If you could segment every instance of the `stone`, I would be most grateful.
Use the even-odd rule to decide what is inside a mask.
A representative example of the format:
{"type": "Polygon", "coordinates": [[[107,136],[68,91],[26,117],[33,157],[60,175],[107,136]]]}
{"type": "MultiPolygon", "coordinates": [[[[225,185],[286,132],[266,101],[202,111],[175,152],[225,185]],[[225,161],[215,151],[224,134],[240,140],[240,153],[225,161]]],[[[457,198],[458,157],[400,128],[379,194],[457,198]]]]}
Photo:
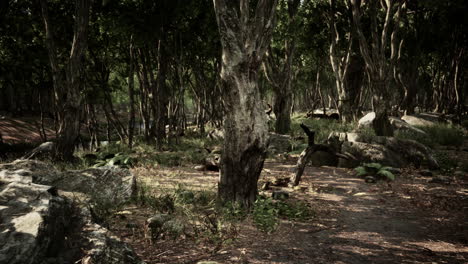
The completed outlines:
{"type": "MultiPolygon", "coordinates": [[[[40,263],[38,260],[48,261],[56,257],[64,250],[68,229],[71,229],[71,202],[61,197],[55,196],[48,192],[51,187],[37,184],[13,181],[9,182],[2,181],[0,184],[0,210],[1,214],[0,235],[0,263],[18,264],[29,263],[40,263]]],[[[67,259],[64,263],[73,263],[73,259],[67,259]]]]}
{"type": "Polygon", "coordinates": [[[365,182],[368,183],[376,183],[376,181],[375,177],[371,176],[366,176],[365,178],[365,182]]]}
{"type": "Polygon", "coordinates": [[[0,180],[11,180],[13,174],[18,179],[15,181],[29,182],[46,185],[54,186],[60,191],[84,194],[88,201],[92,204],[97,204],[115,206],[126,202],[133,198],[136,193],[136,179],[128,169],[111,166],[68,171],[60,172],[50,165],[44,162],[33,160],[16,160],[14,162],[0,165],[0,180]]]}
{"type": "Polygon", "coordinates": [[[427,118],[422,118],[425,116],[417,115],[404,115],[401,119],[405,121],[412,126],[433,126],[437,123],[435,121],[431,121],[426,119],[427,118]]]}
{"type": "MultiPolygon", "coordinates": [[[[353,142],[347,141],[343,142],[341,149],[341,153],[348,153],[355,157],[358,161],[365,162],[376,162],[386,166],[401,168],[412,164],[418,167],[425,164],[431,169],[435,169],[439,168],[439,164],[432,155],[431,150],[419,143],[413,140],[398,139],[391,137],[369,136],[363,137],[359,136],[357,140],[353,142]]],[[[339,166],[344,167],[355,167],[357,162],[350,160],[345,160],[340,158],[339,162],[339,166]]]]}
{"type": "Polygon", "coordinates": [[[41,155],[51,154],[55,146],[53,142],[44,142],[24,156],[22,159],[31,159],[37,157],[41,155]]]}
{"type": "Polygon", "coordinates": [[[375,112],[369,112],[371,113],[367,113],[366,115],[359,119],[358,124],[358,128],[365,127],[370,127],[376,116],[375,112]]]}
{"type": "Polygon", "coordinates": [[[433,173],[429,170],[422,170],[421,172],[420,170],[420,175],[425,176],[433,176],[433,173]]]}
{"type": "Polygon", "coordinates": [[[206,170],[206,166],[204,165],[198,165],[193,168],[198,171],[202,171],[206,170]]]}
{"type": "Polygon", "coordinates": [[[273,191],[272,196],[273,199],[278,200],[284,200],[288,198],[289,198],[289,193],[284,191],[273,191]]]}
{"type": "Polygon", "coordinates": [[[413,126],[409,124],[405,121],[399,118],[394,117],[390,117],[389,119],[391,124],[395,130],[400,131],[408,131],[417,134],[421,136],[427,136],[427,133],[420,129],[413,126]]]}
{"type": "MultiPolygon", "coordinates": [[[[23,181],[14,181],[22,176],[32,179],[30,175],[34,175],[36,171],[32,170],[28,176],[20,175],[13,177],[10,170],[9,177],[2,177],[0,184],[0,210],[1,214],[0,235],[0,263],[20,264],[25,263],[37,264],[50,263],[77,263],[77,258],[81,263],[96,264],[144,264],[129,246],[114,236],[105,228],[93,222],[90,211],[85,207],[80,207],[66,197],[58,195],[55,187],[23,181]]],[[[2,164],[1,168],[11,167],[11,164],[2,164]]],[[[24,163],[30,166],[35,165],[30,163],[24,163]]]]}

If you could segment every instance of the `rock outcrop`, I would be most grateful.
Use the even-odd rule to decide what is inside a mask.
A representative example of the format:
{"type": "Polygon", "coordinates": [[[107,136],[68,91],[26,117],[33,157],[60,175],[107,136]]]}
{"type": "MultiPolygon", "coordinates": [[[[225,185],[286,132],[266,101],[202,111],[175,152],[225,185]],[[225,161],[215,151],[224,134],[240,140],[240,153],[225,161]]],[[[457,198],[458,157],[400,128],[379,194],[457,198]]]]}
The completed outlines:
{"type": "MultiPolygon", "coordinates": [[[[421,166],[426,166],[432,169],[439,168],[438,162],[433,157],[430,149],[415,141],[399,139],[392,137],[386,137],[362,135],[357,133],[340,133],[339,135],[333,134],[329,136],[337,138],[342,142],[341,147],[341,153],[345,153],[350,154],[356,158],[358,162],[377,162],[383,165],[399,168],[402,167],[406,167],[412,164],[418,167],[421,166]]],[[[340,158],[339,166],[344,167],[353,167],[357,166],[356,161],[350,160],[345,160],[340,158]]]]}
{"type": "Polygon", "coordinates": [[[21,160],[6,164],[0,164],[0,263],[23,264],[69,263],[109,264],[114,263],[138,264],[143,263],[130,247],[113,235],[105,228],[95,223],[91,212],[88,208],[65,196],[59,195],[65,188],[68,192],[81,193],[89,198],[84,201],[90,202],[98,196],[108,202],[113,202],[117,203],[127,201],[132,195],[134,187],[134,180],[129,172],[122,169],[109,168],[67,172],[61,173],[46,163],[30,160],[21,160]],[[107,181],[111,183],[104,186],[107,181]]]}

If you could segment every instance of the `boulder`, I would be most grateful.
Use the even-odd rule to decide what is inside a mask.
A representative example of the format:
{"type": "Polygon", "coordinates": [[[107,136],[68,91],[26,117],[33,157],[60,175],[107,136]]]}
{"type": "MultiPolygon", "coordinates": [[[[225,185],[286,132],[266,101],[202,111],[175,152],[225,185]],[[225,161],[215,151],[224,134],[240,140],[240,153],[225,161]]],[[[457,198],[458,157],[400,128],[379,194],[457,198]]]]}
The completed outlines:
{"type": "Polygon", "coordinates": [[[401,119],[394,117],[390,117],[389,119],[392,126],[395,130],[405,131],[409,131],[422,136],[426,136],[428,134],[422,130],[411,125],[405,121],[401,119]]]}
{"type": "Polygon", "coordinates": [[[268,151],[271,153],[276,154],[281,153],[288,152],[292,149],[291,140],[291,136],[274,133],[272,131],[269,136],[269,142],[268,151]]]}
{"type": "MultiPolygon", "coordinates": [[[[435,169],[439,167],[437,162],[432,155],[431,150],[416,141],[410,140],[399,139],[391,137],[369,136],[361,136],[360,134],[348,133],[347,140],[341,146],[341,153],[348,153],[352,155],[362,162],[376,162],[384,165],[398,168],[405,167],[412,164],[418,167],[422,165],[427,165],[430,169],[435,169]]],[[[340,159],[339,166],[346,167],[356,167],[355,161],[351,161],[340,159]]]]}
{"type": "Polygon", "coordinates": [[[421,115],[404,115],[401,119],[403,120],[412,126],[433,126],[437,123],[435,121],[431,121],[425,118],[421,115]]]}
{"type": "Polygon", "coordinates": [[[0,179],[10,181],[14,181],[39,184],[54,186],[61,191],[84,194],[87,201],[91,200],[91,203],[96,203],[114,205],[119,205],[131,199],[136,193],[136,179],[128,169],[115,167],[103,167],[61,172],[57,170],[52,166],[44,162],[33,160],[16,160],[15,162],[0,165],[0,179]]]}
{"type": "Polygon", "coordinates": [[[61,258],[60,261],[54,262],[64,249],[68,230],[71,228],[71,202],[62,197],[54,196],[50,186],[14,181],[10,182],[0,181],[0,263],[18,264],[31,263],[44,263],[48,261],[53,261],[50,263],[74,263],[73,259],[61,258]]]}
{"type": "Polygon", "coordinates": [[[375,112],[372,112],[368,113],[360,119],[359,118],[358,124],[358,128],[365,127],[370,127],[376,116],[375,112]]]}
{"type": "MultiPolygon", "coordinates": [[[[86,206],[80,207],[80,204],[73,202],[67,197],[59,195],[56,187],[33,183],[39,180],[50,180],[45,173],[45,163],[33,161],[17,161],[9,164],[1,164],[0,181],[0,263],[22,264],[71,263],[107,264],[116,263],[140,264],[144,263],[137,256],[130,247],[113,235],[105,228],[93,222],[92,214],[86,206]]],[[[50,166],[49,167],[53,179],[63,179],[60,175],[64,176],[50,166]]]]}

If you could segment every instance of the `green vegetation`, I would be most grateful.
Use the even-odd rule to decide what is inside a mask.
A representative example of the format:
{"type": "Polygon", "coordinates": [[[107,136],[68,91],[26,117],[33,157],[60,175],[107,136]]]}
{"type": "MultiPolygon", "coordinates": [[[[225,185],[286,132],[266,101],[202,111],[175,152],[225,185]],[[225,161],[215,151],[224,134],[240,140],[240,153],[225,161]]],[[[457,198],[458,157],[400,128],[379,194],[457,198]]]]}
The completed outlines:
{"type": "Polygon", "coordinates": [[[383,166],[381,164],[377,163],[364,163],[363,165],[355,168],[356,175],[360,177],[369,176],[373,176],[382,179],[390,180],[391,181],[395,180],[395,175],[390,171],[391,167],[383,166]]]}
{"type": "Polygon", "coordinates": [[[460,127],[448,124],[438,123],[433,126],[423,126],[417,127],[427,134],[424,134],[412,131],[398,131],[396,135],[397,138],[414,140],[428,147],[433,148],[438,145],[445,146],[454,146],[458,147],[462,145],[465,137],[464,134],[463,129],[460,127]]]}

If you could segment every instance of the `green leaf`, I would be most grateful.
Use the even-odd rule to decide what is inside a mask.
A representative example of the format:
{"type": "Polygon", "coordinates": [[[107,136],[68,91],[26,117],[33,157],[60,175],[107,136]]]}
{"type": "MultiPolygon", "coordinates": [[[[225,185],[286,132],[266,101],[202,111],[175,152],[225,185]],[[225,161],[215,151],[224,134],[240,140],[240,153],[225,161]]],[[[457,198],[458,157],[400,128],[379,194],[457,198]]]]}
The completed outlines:
{"type": "Polygon", "coordinates": [[[380,170],[382,167],[382,165],[378,163],[364,163],[363,166],[367,168],[372,168],[378,170],[380,170]]]}
{"type": "Polygon", "coordinates": [[[359,177],[367,175],[368,173],[365,167],[361,166],[357,167],[353,170],[355,171],[357,176],[359,176],[359,177]]]}
{"type": "Polygon", "coordinates": [[[389,171],[385,170],[381,170],[376,174],[384,177],[386,177],[388,179],[393,181],[394,179],[395,181],[395,177],[394,174],[389,171]]]}

